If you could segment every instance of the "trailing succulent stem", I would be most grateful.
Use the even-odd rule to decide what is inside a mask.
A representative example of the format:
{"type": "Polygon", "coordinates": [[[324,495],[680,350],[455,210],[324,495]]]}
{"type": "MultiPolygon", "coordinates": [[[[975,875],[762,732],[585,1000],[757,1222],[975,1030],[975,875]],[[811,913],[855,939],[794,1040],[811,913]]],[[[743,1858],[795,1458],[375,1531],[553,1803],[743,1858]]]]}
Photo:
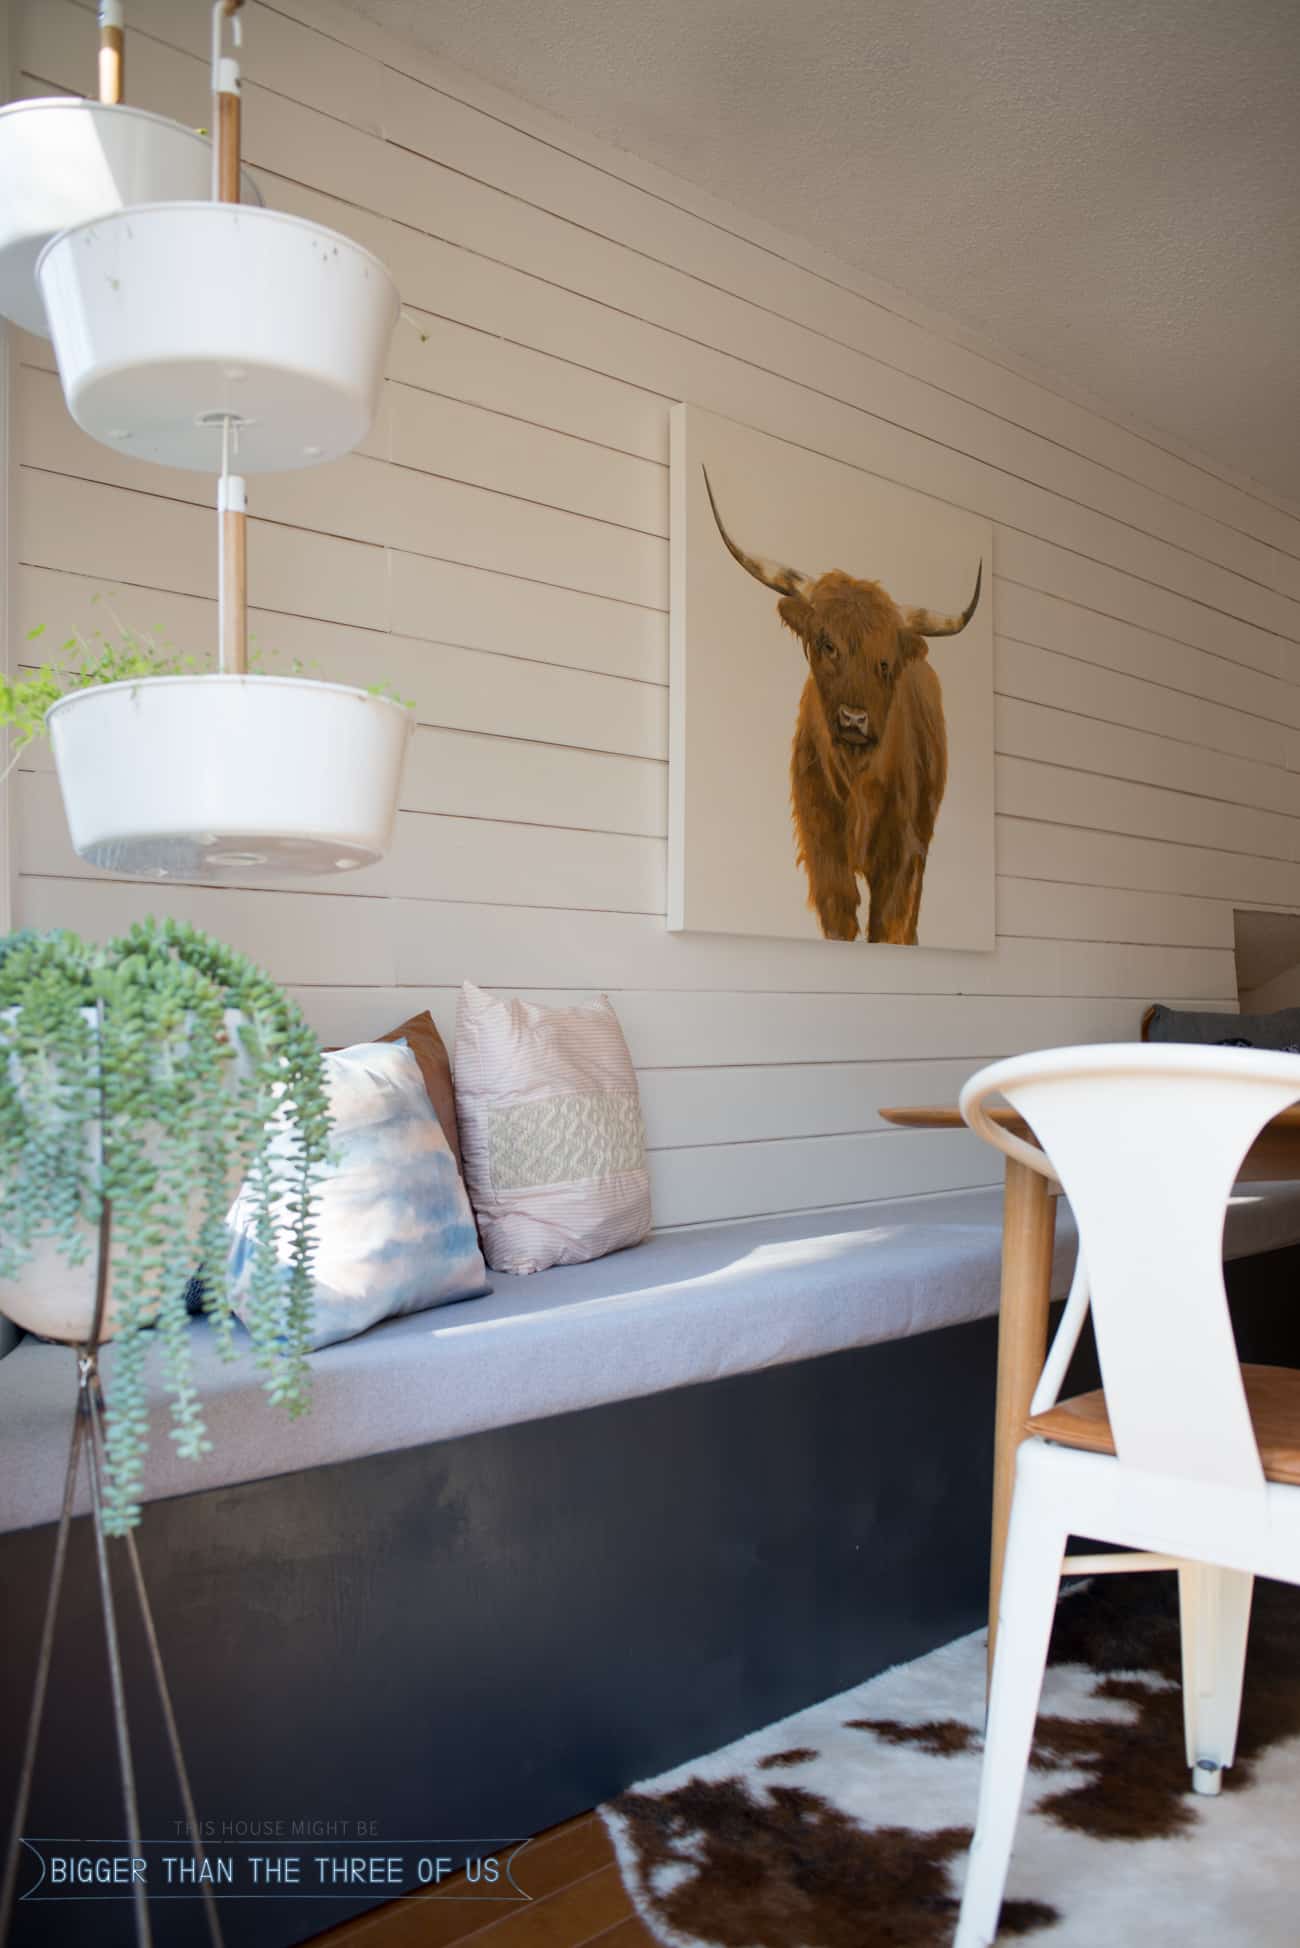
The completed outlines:
{"type": "Polygon", "coordinates": [[[148,1426],[143,1374],[150,1345],[158,1347],[177,1448],[194,1459],[209,1446],[192,1374],[185,1291],[197,1264],[202,1266],[205,1301],[224,1357],[235,1352],[226,1268],[225,1215],[235,1186],[245,1177],[256,1217],[251,1301],[246,1321],[270,1397],[297,1415],[306,1404],[317,1176],[328,1152],[330,1121],[319,1044],[295,1005],[249,959],[182,922],[150,920],[101,947],[65,932],[12,934],[0,941],[0,1279],[15,1278],[34,1249],[52,1244],[73,1267],[90,1259],[105,1197],[111,1212],[110,1288],[115,1346],[107,1427],[107,1524],[118,1534],[136,1523],[148,1426]],[[292,1170],[293,1194],[284,1195],[285,1164],[292,1170]]]}

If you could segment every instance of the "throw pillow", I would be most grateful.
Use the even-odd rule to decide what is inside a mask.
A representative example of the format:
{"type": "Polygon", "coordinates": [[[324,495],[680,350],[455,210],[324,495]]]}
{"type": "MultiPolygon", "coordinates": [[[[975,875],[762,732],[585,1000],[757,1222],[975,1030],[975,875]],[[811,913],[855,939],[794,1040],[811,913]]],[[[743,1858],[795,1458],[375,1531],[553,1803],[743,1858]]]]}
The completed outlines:
{"type": "Polygon", "coordinates": [[[458,1171],[462,1169],[462,1163],[450,1056],[430,1013],[426,1010],[410,1018],[398,1027],[375,1039],[384,1043],[405,1041],[416,1058],[429,1097],[452,1152],[458,1171]]]}
{"type": "MultiPolygon", "coordinates": [[[[488,1289],[472,1213],[446,1134],[431,1106],[415,1053],[404,1043],[372,1043],[324,1054],[327,1088],[334,1121],[331,1162],[317,1183],[317,1248],[315,1261],[313,1350],[356,1335],[382,1319],[482,1294],[488,1289]]],[[[229,1215],[231,1291],[242,1317],[250,1301],[251,1218],[242,1192],[229,1215]]],[[[287,1155],[272,1166],[283,1172],[286,1199],[294,1189],[287,1155]]]]}
{"type": "Polygon", "coordinates": [[[1300,1052],[1300,1009],[1290,1008],[1257,1015],[1178,1010],[1157,1003],[1149,1012],[1145,1037],[1149,1042],[1242,1046],[1286,1052],[1300,1052]]]}
{"type": "Polygon", "coordinates": [[[410,1018],[393,1030],[374,1039],[383,1043],[405,1041],[415,1055],[431,1103],[446,1136],[459,1171],[462,1166],[450,1057],[431,1014],[426,1010],[410,1018]]]}
{"type": "Polygon", "coordinates": [[[554,1265],[586,1262],[643,1240],[651,1226],[650,1188],[637,1080],[619,1022],[607,998],[571,1008],[545,1008],[516,999],[500,1000],[465,982],[458,1010],[455,1082],[465,1175],[489,1266],[501,1272],[530,1273],[554,1265]]]}

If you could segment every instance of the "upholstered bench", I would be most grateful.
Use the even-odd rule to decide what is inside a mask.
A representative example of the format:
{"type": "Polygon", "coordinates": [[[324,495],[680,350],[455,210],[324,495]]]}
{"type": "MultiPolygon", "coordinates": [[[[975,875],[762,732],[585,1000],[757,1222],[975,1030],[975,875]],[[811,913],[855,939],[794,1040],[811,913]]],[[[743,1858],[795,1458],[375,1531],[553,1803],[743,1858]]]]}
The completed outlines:
{"type": "MultiPolygon", "coordinates": [[[[268,1405],[247,1362],[224,1366],[198,1323],[198,1375],[214,1450],[198,1466],[154,1438],[141,1543],[204,1816],[368,1821],[392,1838],[524,1834],[589,1806],[607,1793],[978,1624],[986,1590],[1001,1192],[980,1190],[669,1233],[590,1265],[495,1281],[491,1295],[391,1322],[313,1356],[312,1411],[296,1424],[268,1405]]],[[[10,1629],[0,1673],[0,1804],[9,1795],[61,1487],[74,1373],[67,1351],[26,1340],[0,1362],[0,1597],[10,1629]]],[[[115,1832],[109,1717],[85,1523],[78,1523],[32,1831],[115,1832]]],[[[1250,1357],[1300,1361],[1300,1304],[1290,1303],[1300,1240],[1300,1185],[1252,1186],[1233,1203],[1226,1242],[1250,1357]]],[[[280,1948],[344,1917],[347,1905],[252,1903],[238,1912],[242,1948],[280,1948]]],[[[140,1758],[146,1816],[168,1833],[176,1810],[164,1750],[151,1735],[140,1758]]],[[[1069,1212],[1060,1211],[1054,1290],[1064,1293],[1075,1246],[1069,1212]]],[[[63,1910],[43,1909],[41,1941],[58,1945],[63,1910]]]]}
{"type": "MultiPolygon", "coordinates": [[[[214,1450],[199,1464],[183,1461],[165,1439],[154,1440],[146,1480],[148,1498],[188,1493],[468,1435],[890,1341],[984,1318],[996,1310],[1002,1194],[984,1189],[655,1234],[636,1248],[590,1263],[522,1277],[494,1274],[491,1295],[390,1321],[313,1356],[312,1411],[297,1423],[269,1407],[249,1360],[222,1363],[207,1325],[196,1321],[196,1377],[214,1450]]],[[[73,1369],[66,1351],[28,1339],[0,1364],[0,1532],[55,1520],[59,1512],[73,1369]]],[[[1250,1186],[1233,1202],[1224,1249],[1230,1259],[1300,1243],[1300,1183],[1250,1186]]],[[[1058,1222],[1053,1296],[1064,1294],[1076,1246],[1072,1219],[1063,1205],[1058,1222]]],[[[159,1393],[153,1404],[159,1426],[166,1411],[159,1393]]],[[[111,1398],[112,1350],[104,1367],[111,1398]]]]}

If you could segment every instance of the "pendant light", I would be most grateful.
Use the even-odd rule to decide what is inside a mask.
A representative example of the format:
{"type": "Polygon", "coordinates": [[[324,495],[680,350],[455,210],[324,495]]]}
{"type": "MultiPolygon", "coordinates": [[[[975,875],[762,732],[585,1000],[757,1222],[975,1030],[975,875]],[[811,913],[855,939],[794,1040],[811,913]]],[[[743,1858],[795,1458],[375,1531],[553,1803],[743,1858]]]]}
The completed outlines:
{"type": "Polygon", "coordinates": [[[235,201],[240,178],[240,0],[218,0],[213,10],[214,194],[211,200],[156,201],[111,211],[66,229],[44,247],[36,269],[69,411],[85,433],[132,457],[216,474],[219,541],[219,660],[216,674],[155,677],[73,691],[50,709],[47,719],[74,847],[86,861],[119,874],[223,880],[352,870],[381,858],[390,841],[410,714],[397,704],[360,687],[248,671],[246,476],[319,464],[348,452],[369,430],[381,388],[386,350],[400,305],[383,263],[351,240],[303,219],[235,201]]]}

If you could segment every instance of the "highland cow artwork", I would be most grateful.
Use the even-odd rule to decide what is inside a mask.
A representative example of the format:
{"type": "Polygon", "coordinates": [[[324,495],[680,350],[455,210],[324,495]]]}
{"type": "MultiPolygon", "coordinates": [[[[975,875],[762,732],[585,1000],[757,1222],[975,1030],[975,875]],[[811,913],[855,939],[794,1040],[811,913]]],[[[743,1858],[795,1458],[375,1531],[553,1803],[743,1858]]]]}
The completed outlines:
{"type": "Polygon", "coordinates": [[[672,615],[669,926],[678,929],[765,934],[884,945],[992,949],[994,939],[991,528],[980,517],[689,406],[674,413],[672,460],[672,615]]]}

